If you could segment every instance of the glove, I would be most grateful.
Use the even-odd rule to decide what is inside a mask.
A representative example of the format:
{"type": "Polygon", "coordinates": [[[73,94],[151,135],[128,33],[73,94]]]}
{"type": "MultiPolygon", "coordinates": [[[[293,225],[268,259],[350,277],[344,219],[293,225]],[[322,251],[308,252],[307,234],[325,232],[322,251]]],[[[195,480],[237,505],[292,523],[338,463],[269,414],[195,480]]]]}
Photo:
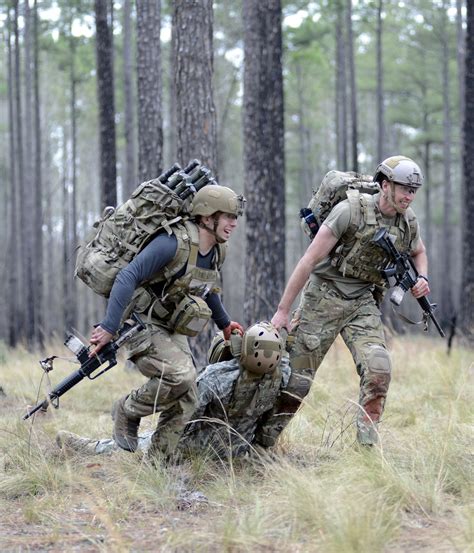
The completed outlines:
{"type": "Polygon", "coordinates": [[[229,325],[223,329],[223,333],[224,337],[225,340],[229,340],[233,331],[237,330],[241,337],[243,335],[244,331],[243,327],[238,323],[233,321],[231,321],[229,325]]]}

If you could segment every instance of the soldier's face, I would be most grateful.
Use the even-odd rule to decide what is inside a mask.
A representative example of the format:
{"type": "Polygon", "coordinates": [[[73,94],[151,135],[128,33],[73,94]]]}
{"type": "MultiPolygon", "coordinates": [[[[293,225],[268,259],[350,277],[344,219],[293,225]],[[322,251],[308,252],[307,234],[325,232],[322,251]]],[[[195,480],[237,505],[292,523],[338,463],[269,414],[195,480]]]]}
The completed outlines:
{"type": "Polygon", "coordinates": [[[237,216],[232,214],[225,213],[221,213],[219,217],[216,230],[216,234],[224,241],[228,240],[235,229],[237,225],[237,216]]]}
{"type": "Polygon", "coordinates": [[[398,207],[404,213],[408,208],[414,199],[418,188],[403,185],[399,184],[395,184],[394,189],[394,203],[397,209],[398,207]]]}
{"type": "Polygon", "coordinates": [[[417,188],[394,183],[384,180],[382,183],[382,198],[380,207],[384,213],[393,215],[398,212],[399,213],[404,214],[412,202],[417,191],[417,188]]]}

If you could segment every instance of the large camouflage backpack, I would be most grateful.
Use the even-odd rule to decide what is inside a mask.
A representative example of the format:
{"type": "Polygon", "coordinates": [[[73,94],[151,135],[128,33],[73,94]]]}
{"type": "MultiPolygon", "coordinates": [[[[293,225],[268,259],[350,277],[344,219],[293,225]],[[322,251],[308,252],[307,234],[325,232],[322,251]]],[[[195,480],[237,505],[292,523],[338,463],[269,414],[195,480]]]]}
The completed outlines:
{"type": "Polygon", "coordinates": [[[176,162],[172,167],[157,178],[140,184],[127,201],[117,208],[106,207],[101,218],[95,222],[90,232],[79,246],[76,262],[75,275],[96,293],[104,297],[108,297],[117,274],[123,268],[160,232],[173,233],[173,227],[185,221],[189,215],[188,209],[195,193],[207,184],[217,184],[208,168],[202,166],[198,160],[193,160],[183,169],[176,162]]]}
{"type": "Polygon", "coordinates": [[[360,193],[374,194],[380,191],[379,183],[373,182],[372,176],[359,174],[354,172],[343,172],[332,170],[325,175],[319,187],[313,191],[313,194],[307,208],[300,209],[301,224],[304,231],[312,240],[322,224],[336,204],[348,198],[353,190],[360,193]]]}

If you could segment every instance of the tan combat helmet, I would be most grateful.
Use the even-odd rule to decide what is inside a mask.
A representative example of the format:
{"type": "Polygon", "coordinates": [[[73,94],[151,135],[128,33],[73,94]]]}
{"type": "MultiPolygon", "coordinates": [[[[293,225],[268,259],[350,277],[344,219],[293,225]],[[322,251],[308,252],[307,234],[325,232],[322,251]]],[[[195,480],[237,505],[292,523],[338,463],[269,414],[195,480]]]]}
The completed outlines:
{"type": "Polygon", "coordinates": [[[194,196],[190,209],[191,216],[210,216],[217,212],[229,213],[238,216],[243,214],[245,199],[242,195],[238,195],[231,189],[224,186],[210,184],[200,189],[194,196]]]}
{"type": "Polygon", "coordinates": [[[230,341],[225,340],[222,331],[219,331],[214,337],[209,348],[207,358],[208,356],[208,363],[211,364],[231,360],[233,357],[230,346],[230,341]]]}
{"type": "Polygon", "coordinates": [[[282,357],[283,349],[283,340],[279,333],[271,323],[267,322],[259,322],[248,328],[243,336],[240,358],[240,362],[243,367],[250,372],[262,375],[272,373],[279,365],[282,357]]]}
{"type": "Polygon", "coordinates": [[[376,170],[374,177],[374,181],[381,183],[384,178],[396,184],[418,188],[422,186],[424,178],[420,168],[411,158],[399,155],[397,156],[391,156],[380,163],[376,170]]]}

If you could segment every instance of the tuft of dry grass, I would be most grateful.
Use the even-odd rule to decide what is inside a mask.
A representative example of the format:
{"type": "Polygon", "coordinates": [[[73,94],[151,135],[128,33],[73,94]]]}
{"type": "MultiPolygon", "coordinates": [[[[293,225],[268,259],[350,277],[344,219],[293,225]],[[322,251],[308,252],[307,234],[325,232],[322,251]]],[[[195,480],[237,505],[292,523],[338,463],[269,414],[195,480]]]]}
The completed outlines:
{"type": "MultiPolygon", "coordinates": [[[[457,347],[449,358],[441,341],[418,337],[393,339],[393,377],[380,434],[380,448],[362,449],[356,445],[354,425],[359,384],[351,357],[341,342],[335,343],[318,372],[310,394],[273,451],[226,463],[213,460],[206,454],[198,455],[175,467],[158,460],[153,464],[142,455],[119,452],[109,456],[88,457],[59,450],[54,439],[60,428],[95,438],[109,437],[112,425],[109,412],[113,400],[143,382],[143,377],[118,366],[95,382],[83,381],[62,398],[60,408],[32,421],[21,421],[26,405],[42,399],[46,383],[38,397],[38,387],[42,374],[36,360],[41,356],[22,349],[0,351],[1,383],[7,397],[0,398],[0,496],[3,506],[0,546],[2,550],[36,549],[41,550],[73,549],[79,551],[229,551],[325,552],[472,551],[474,542],[473,483],[473,351],[457,347]],[[193,493],[201,492],[208,500],[193,502],[193,493]]],[[[53,385],[77,368],[61,359],[49,377],[53,385]]],[[[57,343],[47,349],[68,356],[57,343]]],[[[157,421],[143,421],[148,428],[157,421]]]]}

